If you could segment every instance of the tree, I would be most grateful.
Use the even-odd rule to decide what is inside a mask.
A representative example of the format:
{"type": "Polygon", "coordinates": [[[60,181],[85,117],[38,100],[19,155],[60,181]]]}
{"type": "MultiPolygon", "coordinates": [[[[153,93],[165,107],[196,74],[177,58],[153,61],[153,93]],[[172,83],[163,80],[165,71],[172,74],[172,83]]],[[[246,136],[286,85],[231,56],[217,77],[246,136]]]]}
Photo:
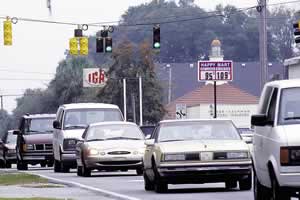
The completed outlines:
{"type": "Polygon", "coordinates": [[[14,124],[11,122],[13,122],[12,117],[6,112],[8,111],[2,110],[0,112],[0,131],[1,129],[0,135],[0,139],[2,139],[4,135],[8,130],[12,128],[14,124]]]}
{"type": "MultiPolygon", "coordinates": [[[[100,102],[103,102],[117,104],[121,108],[123,108],[122,94],[123,88],[121,79],[126,78],[127,82],[127,91],[131,91],[127,94],[127,98],[134,94],[134,100],[138,103],[138,81],[137,77],[141,74],[143,81],[143,113],[144,121],[151,123],[155,123],[162,119],[165,112],[162,102],[162,90],[158,81],[154,70],[153,55],[152,49],[150,47],[149,43],[144,42],[140,46],[138,51],[136,51],[133,44],[128,41],[124,41],[115,50],[112,56],[113,61],[114,61],[108,72],[110,78],[107,83],[107,84],[103,89],[99,91],[98,96],[100,102]]],[[[128,106],[129,110],[128,117],[133,119],[133,109],[129,99],[128,106]]]]}

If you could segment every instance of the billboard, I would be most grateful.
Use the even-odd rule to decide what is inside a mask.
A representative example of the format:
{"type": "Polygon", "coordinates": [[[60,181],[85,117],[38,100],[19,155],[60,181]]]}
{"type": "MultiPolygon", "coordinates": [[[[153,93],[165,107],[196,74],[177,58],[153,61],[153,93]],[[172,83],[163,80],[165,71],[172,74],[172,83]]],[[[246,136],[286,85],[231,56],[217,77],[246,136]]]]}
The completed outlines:
{"type": "Polygon", "coordinates": [[[233,79],[233,62],[231,61],[198,61],[198,81],[232,81],[233,79]]]}
{"type": "Polygon", "coordinates": [[[107,76],[106,71],[105,69],[97,68],[84,68],[83,71],[83,87],[104,87],[106,84],[107,80],[107,76]]]}

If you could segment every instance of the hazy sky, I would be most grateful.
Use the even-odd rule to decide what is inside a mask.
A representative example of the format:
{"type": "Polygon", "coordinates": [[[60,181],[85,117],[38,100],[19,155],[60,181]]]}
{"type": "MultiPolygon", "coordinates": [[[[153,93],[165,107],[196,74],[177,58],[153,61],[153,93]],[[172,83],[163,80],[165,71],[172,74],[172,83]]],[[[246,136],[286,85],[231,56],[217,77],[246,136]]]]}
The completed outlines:
{"type": "MultiPolygon", "coordinates": [[[[3,45],[3,30],[2,19],[0,23],[0,94],[22,94],[25,88],[45,88],[50,79],[53,78],[58,62],[64,58],[64,53],[68,46],[68,39],[73,36],[73,32],[76,26],[57,25],[36,23],[19,21],[16,25],[13,25],[13,46],[9,47],[3,45]],[[4,80],[6,79],[38,79],[36,80],[4,80]],[[26,72],[39,72],[37,73],[24,73],[26,72]]],[[[53,13],[50,17],[46,5],[46,0],[0,0],[0,16],[4,16],[30,18],[61,21],[73,22],[77,24],[119,20],[121,15],[126,11],[128,7],[151,1],[149,0],[111,0],[107,1],[101,0],[52,0],[52,5],[53,13]]],[[[254,6],[258,0],[195,0],[200,7],[211,10],[218,4],[231,4],[240,7],[254,6]]],[[[14,97],[4,97],[4,108],[10,112],[15,106],[14,97]]],[[[84,33],[91,36],[98,30],[90,27],[89,31],[84,33]]],[[[290,0],[269,0],[269,3],[286,2],[290,0]]],[[[300,9],[300,3],[296,4],[292,4],[292,7],[300,9]]]]}

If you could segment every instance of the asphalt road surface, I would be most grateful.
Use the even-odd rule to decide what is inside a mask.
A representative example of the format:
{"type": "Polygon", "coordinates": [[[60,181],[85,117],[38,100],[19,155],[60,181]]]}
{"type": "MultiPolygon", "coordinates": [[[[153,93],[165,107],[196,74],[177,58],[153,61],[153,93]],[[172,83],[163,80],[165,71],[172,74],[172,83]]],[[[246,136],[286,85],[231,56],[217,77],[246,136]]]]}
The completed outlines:
{"type": "Polygon", "coordinates": [[[223,183],[211,184],[183,185],[169,185],[169,191],[165,194],[158,194],[154,192],[144,190],[143,180],[142,176],[136,176],[135,171],[123,172],[96,172],[92,173],[92,177],[85,178],[83,177],[78,177],[75,170],[71,171],[71,173],[53,173],[53,169],[45,169],[31,168],[28,172],[34,173],[66,181],[75,182],[87,186],[118,194],[123,195],[129,199],[154,200],[167,200],[171,199],[182,200],[192,200],[196,199],[215,200],[230,200],[234,199],[249,200],[253,200],[253,191],[240,191],[237,189],[229,190],[225,190],[225,186],[223,183]]]}

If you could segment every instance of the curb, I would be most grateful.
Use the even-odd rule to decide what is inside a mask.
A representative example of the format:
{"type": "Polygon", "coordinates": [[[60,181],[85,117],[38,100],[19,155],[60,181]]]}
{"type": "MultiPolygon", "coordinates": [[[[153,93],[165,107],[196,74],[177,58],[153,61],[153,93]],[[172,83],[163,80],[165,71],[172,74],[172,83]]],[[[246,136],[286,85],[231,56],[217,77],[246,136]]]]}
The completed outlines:
{"type": "Polygon", "coordinates": [[[66,181],[54,178],[36,173],[28,172],[26,172],[26,173],[39,176],[43,178],[48,179],[50,182],[58,184],[62,184],[68,186],[76,187],[80,188],[94,192],[98,193],[105,197],[121,200],[140,200],[140,199],[132,197],[125,195],[120,194],[106,190],[101,189],[92,187],[75,182],[71,181],[66,181]]]}

